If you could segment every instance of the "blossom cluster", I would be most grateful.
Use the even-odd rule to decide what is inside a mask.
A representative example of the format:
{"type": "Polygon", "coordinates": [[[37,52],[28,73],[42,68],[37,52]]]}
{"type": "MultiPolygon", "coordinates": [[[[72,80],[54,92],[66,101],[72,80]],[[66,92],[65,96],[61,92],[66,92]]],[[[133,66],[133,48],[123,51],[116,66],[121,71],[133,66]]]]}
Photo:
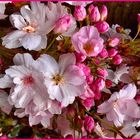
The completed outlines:
{"type": "Polygon", "coordinates": [[[22,129],[26,125],[32,128],[34,132],[33,137],[40,137],[36,134],[41,133],[42,137],[51,138],[55,136],[65,138],[139,138],[140,136],[140,77],[140,64],[139,66],[140,52],[139,45],[140,41],[137,37],[140,30],[140,14],[138,14],[138,30],[137,34],[133,39],[130,35],[130,29],[125,29],[119,25],[112,25],[112,28],[107,21],[108,10],[105,5],[99,7],[92,2],[75,2],[68,1],[64,2],[28,2],[22,3],[0,2],[0,21],[9,21],[12,27],[8,27],[8,30],[3,31],[1,38],[0,55],[0,68],[1,72],[0,79],[0,103],[1,115],[0,119],[7,114],[7,117],[11,119],[13,130],[12,128],[8,134],[4,133],[5,127],[10,127],[6,123],[1,127],[2,135],[7,135],[12,137],[14,128],[20,125],[22,129]],[[5,11],[7,3],[14,7],[16,10],[10,14],[5,11]],[[24,119],[29,121],[25,123],[24,119]],[[43,131],[47,132],[44,135],[43,131]],[[41,126],[42,130],[39,129],[41,126]]]}

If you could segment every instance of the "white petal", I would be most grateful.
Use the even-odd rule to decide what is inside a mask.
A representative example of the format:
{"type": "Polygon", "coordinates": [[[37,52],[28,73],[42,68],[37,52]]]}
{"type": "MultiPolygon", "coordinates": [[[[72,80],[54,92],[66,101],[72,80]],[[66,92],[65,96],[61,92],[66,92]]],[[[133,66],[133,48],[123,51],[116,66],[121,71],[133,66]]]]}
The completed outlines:
{"type": "Polygon", "coordinates": [[[8,34],[1,39],[3,40],[2,45],[3,45],[7,48],[12,49],[13,48],[17,48],[22,46],[19,40],[20,38],[24,38],[23,37],[26,33],[25,32],[16,30],[17,31],[14,31],[8,34]]]}
{"type": "Polygon", "coordinates": [[[44,54],[45,55],[41,55],[36,61],[36,67],[38,65],[42,65],[42,69],[39,70],[47,74],[45,75],[47,76],[53,76],[51,75],[55,76],[53,75],[58,74],[59,70],[58,64],[57,64],[56,60],[52,57],[48,55],[44,54]]]}
{"type": "Polygon", "coordinates": [[[64,54],[59,57],[59,62],[60,70],[60,74],[63,74],[66,68],[67,68],[71,65],[74,65],[76,63],[76,59],[74,54],[72,53],[66,53],[68,54],[64,54]]]}
{"type": "Polygon", "coordinates": [[[56,85],[52,85],[54,86],[48,87],[48,94],[49,94],[51,99],[54,100],[55,99],[60,102],[62,101],[63,97],[62,91],[60,87],[56,85]]]}
{"type": "Polygon", "coordinates": [[[48,110],[53,114],[61,114],[61,108],[60,103],[59,103],[56,101],[52,101],[50,108],[48,110]]]}
{"type": "Polygon", "coordinates": [[[20,42],[25,49],[32,50],[37,50],[35,49],[40,50],[41,48],[38,49],[39,46],[41,42],[41,36],[39,35],[37,35],[33,33],[30,33],[26,34],[22,39],[21,37],[20,42]]]}
{"type": "Polygon", "coordinates": [[[10,113],[12,109],[12,105],[9,104],[8,99],[8,94],[5,92],[1,90],[0,91],[0,107],[2,111],[8,114],[10,113]]]}
{"type": "Polygon", "coordinates": [[[4,77],[0,78],[0,88],[8,88],[12,87],[13,83],[10,77],[6,75],[4,77]]]}
{"type": "Polygon", "coordinates": [[[30,73],[31,73],[31,71],[25,67],[23,66],[11,66],[10,68],[5,71],[5,72],[9,77],[13,78],[18,77],[18,78],[22,78],[26,75],[30,73]]]}
{"type": "Polygon", "coordinates": [[[131,99],[133,99],[136,95],[137,90],[135,84],[128,84],[128,85],[123,87],[122,90],[120,90],[119,94],[120,98],[131,99]]]}
{"type": "Polygon", "coordinates": [[[14,27],[15,27],[20,30],[22,30],[23,27],[27,26],[27,25],[24,19],[21,15],[17,14],[12,14],[10,17],[10,21],[14,27]]]}
{"type": "Polygon", "coordinates": [[[26,114],[25,115],[25,110],[23,109],[17,109],[14,113],[14,115],[19,117],[20,118],[24,117],[26,114]]]}
{"type": "Polygon", "coordinates": [[[70,96],[75,96],[73,97],[79,96],[85,92],[85,88],[84,85],[79,86],[75,86],[70,84],[65,84],[61,86],[61,88],[63,92],[64,97],[68,97],[67,98],[70,96]]]}
{"type": "Polygon", "coordinates": [[[82,71],[80,70],[79,69],[77,66],[73,65],[73,66],[68,67],[65,72],[63,76],[64,76],[64,81],[66,81],[66,82],[71,84],[74,85],[80,85],[84,83],[85,79],[85,77],[83,75],[82,71]]]}
{"type": "Polygon", "coordinates": [[[22,6],[20,10],[21,14],[24,18],[25,20],[26,18],[26,20],[29,24],[33,23],[37,23],[37,22],[34,15],[33,14],[28,5],[24,5],[26,6],[22,6]]]}
{"type": "Polygon", "coordinates": [[[63,107],[67,107],[68,105],[73,103],[75,99],[75,97],[73,96],[68,96],[70,97],[65,97],[62,101],[61,106],[63,107]]]}
{"type": "Polygon", "coordinates": [[[25,65],[26,67],[30,67],[32,65],[33,61],[34,61],[32,57],[29,53],[26,53],[22,54],[18,53],[14,56],[13,61],[15,65],[25,65]]]}

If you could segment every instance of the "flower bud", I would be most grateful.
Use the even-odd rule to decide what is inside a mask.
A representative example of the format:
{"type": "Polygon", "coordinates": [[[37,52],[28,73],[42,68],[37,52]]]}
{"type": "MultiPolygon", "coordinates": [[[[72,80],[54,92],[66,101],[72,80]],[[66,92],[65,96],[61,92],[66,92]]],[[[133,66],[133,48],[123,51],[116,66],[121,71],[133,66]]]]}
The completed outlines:
{"type": "Polygon", "coordinates": [[[82,102],[83,106],[88,110],[90,110],[94,103],[94,99],[92,98],[88,98],[84,100],[82,100],[82,102]]]}
{"type": "Polygon", "coordinates": [[[115,48],[112,48],[108,50],[108,54],[110,58],[111,56],[111,58],[115,56],[118,52],[115,48]]]}
{"type": "Polygon", "coordinates": [[[80,5],[82,6],[76,6],[74,12],[74,17],[75,17],[77,21],[83,21],[86,17],[86,8],[85,10],[84,6],[80,5]]]}
{"type": "Polygon", "coordinates": [[[106,20],[108,13],[107,7],[104,5],[103,5],[100,11],[101,15],[101,21],[102,21],[106,20]]]}
{"type": "Polygon", "coordinates": [[[85,76],[89,76],[91,72],[90,68],[84,64],[79,63],[79,64],[76,65],[82,70],[85,75],[85,76]]]}
{"type": "Polygon", "coordinates": [[[92,75],[88,75],[87,77],[86,75],[86,80],[88,84],[91,84],[93,81],[93,76],[92,75]]]}
{"type": "Polygon", "coordinates": [[[106,69],[102,68],[98,68],[97,70],[97,74],[105,78],[108,76],[108,71],[107,73],[106,69]]]}
{"type": "Polygon", "coordinates": [[[137,14],[137,20],[139,24],[140,22],[140,14],[137,14]]]}
{"type": "Polygon", "coordinates": [[[119,55],[115,55],[113,59],[113,63],[116,65],[117,65],[121,64],[122,60],[122,57],[119,55]]]}
{"type": "Polygon", "coordinates": [[[89,16],[91,22],[98,22],[100,19],[100,13],[98,7],[94,7],[91,12],[89,16]]]}
{"type": "Polygon", "coordinates": [[[96,79],[94,84],[96,88],[96,89],[100,91],[101,90],[105,87],[105,83],[104,79],[99,77],[99,78],[96,79]]]}
{"type": "Polygon", "coordinates": [[[78,53],[75,53],[77,63],[79,63],[83,62],[86,58],[86,56],[82,54],[78,53]]]}
{"type": "Polygon", "coordinates": [[[104,48],[103,48],[99,55],[100,57],[105,59],[106,58],[108,57],[108,53],[106,49],[104,48]]]}
{"type": "Polygon", "coordinates": [[[92,117],[88,116],[86,116],[84,120],[84,126],[86,130],[90,133],[91,133],[94,128],[95,124],[94,119],[92,117]]]}
{"type": "Polygon", "coordinates": [[[115,37],[116,38],[112,38],[108,40],[108,44],[110,47],[114,47],[118,45],[120,41],[120,39],[115,37]]]}
{"type": "Polygon", "coordinates": [[[90,14],[94,8],[95,8],[93,4],[91,4],[88,8],[88,13],[90,14]]]}
{"type": "Polygon", "coordinates": [[[113,87],[112,86],[112,81],[108,79],[106,79],[105,84],[107,88],[113,87]]]}
{"type": "Polygon", "coordinates": [[[59,19],[56,23],[54,30],[55,33],[62,33],[66,32],[69,28],[71,24],[71,16],[69,15],[65,15],[59,19]]]}
{"type": "Polygon", "coordinates": [[[140,94],[137,94],[135,98],[136,102],[140,105],[140,94]]]}
{"type": "Polygon", "coordinates": [[[109,29],[109,24],[108,23],[104,21],[101,21],[95,24],[96,29],[97,28],[100,33],[104,33],[108,31],[109,29]]]}

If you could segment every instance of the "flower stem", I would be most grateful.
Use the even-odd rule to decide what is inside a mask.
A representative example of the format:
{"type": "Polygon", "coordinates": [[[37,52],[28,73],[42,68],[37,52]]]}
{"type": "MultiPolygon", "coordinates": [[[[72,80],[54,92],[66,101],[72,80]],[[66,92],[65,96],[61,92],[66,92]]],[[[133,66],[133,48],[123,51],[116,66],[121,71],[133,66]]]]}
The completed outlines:
{"type": "Polygon", "coordinates": [[[135,36],[132,41],[134,41],[136,39],[140,32],[140,25],[138,25],[138,30],[135,36]]]}

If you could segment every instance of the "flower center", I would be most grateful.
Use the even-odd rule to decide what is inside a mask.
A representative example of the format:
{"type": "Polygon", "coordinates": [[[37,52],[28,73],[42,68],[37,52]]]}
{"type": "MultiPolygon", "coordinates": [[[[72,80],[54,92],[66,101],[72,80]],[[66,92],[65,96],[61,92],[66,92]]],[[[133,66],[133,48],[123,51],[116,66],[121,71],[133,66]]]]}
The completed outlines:
{"type": "Polygon", "coordinates": [[[22,29],[22,30],[29,33],[35,32],[37,30],[35,28],[29,25],[25,27],[22,29]]]}
{"type": "Polygon", "coordinates": [[[28,76],[24,77],[23,81],[25,85],[29,85],[34,83],[34,80],[32,76],[28,76]]]}
{"type": "Polygon", "coordinates": [[[55,75],[52,79],[54,81],[56,85],[59,85],[64,83],[64,78],[60,75],[59,74],[55,75]]]}
{"type": "Polygon", "coordinates": [[[90,43],[87,43],[83,46],[85,47],[83,47],[87,54],[91,54],[89,53],[93,52],[94,48],[93,47],[90,43]]]}

